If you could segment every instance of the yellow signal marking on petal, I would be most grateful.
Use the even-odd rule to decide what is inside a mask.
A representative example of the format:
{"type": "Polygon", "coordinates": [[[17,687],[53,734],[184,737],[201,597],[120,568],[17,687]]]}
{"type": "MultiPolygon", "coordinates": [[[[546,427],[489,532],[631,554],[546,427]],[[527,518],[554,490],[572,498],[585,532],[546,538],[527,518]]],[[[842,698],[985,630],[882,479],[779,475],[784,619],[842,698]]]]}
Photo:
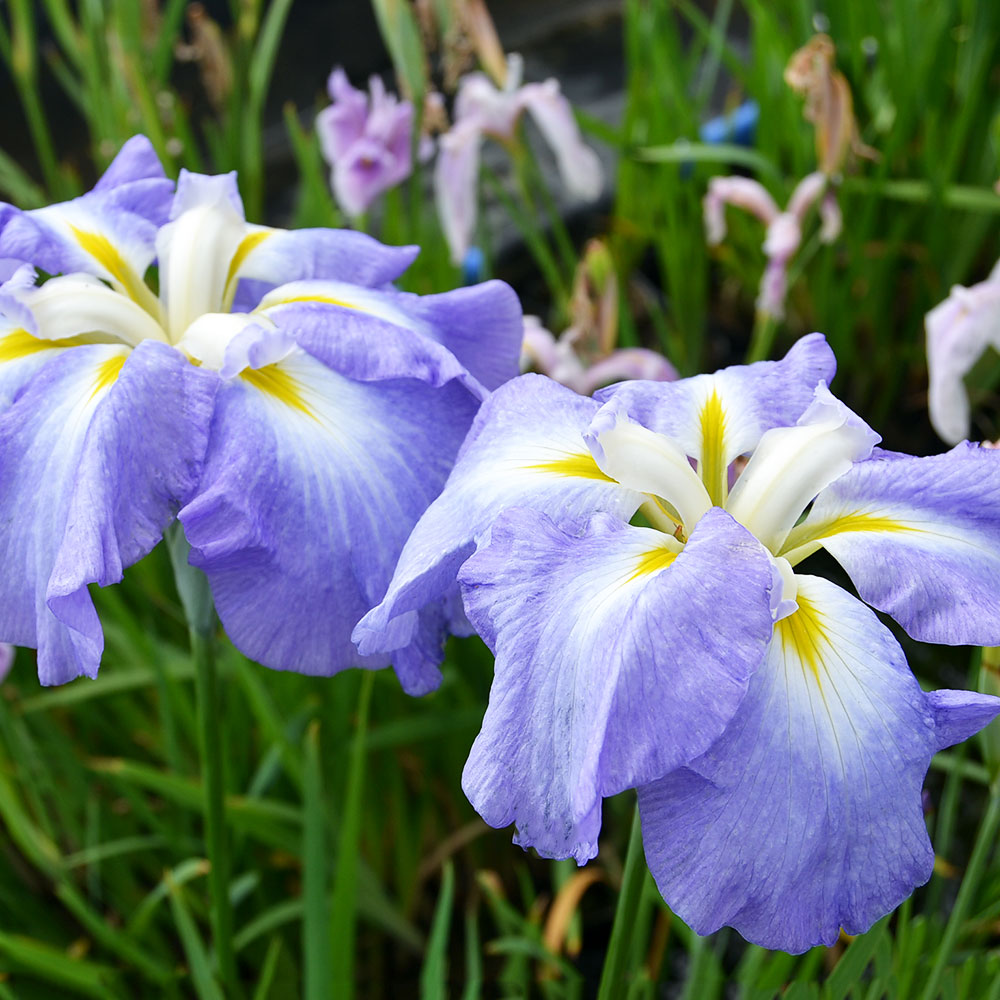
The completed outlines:
{"type": "Polygon", "coordinates": [[[811,524],[806,523],[791,532],[779,554],[788,559],[793,566],[820,548],[824,540],[840,534],[851,532],[904,533],[914,532],[919,533],[924,530],[896,519],[875,514],[858,512],[838,517],[830,521],[811,524]]]}
{"type": "Polygon", "coordinates": [[[274,231],[269,229],[264,229],[248,233],[239,244],[233,256],[228,270],[224,287],[224,297],[227,307],[232,305],[232,297],[235,292],[235,285],[238,272],[252,251],[272,235],[274,231]]]}
{"type": "Polygon", "coordinates": [[[124,365],[128,355],[124,353],[120,353],[107,359],[98,366],[93,390],[91,394],[91,399],[104,389],[108,387],[116,381],[124,365]]]}
{"type": "Polygon", "coordinates": [[[226,280],[227,285],[235,278],[240,268],[250,253],[273,234],[272,230],[265,229],[249,233],[241,241],[231,261],[226,280]]]}
{"type": "Polygon", "coordinates": [[[0,339],[0,363],[19,359],[44,350],[74,347],[94,342],[82,336],[77,336],[55,340],[49,340],[35,337],[20,327],[0,339]]]}
{"type": "Polygon", "coordinates": [[[626,582],[630,582],[642,576],[648,575],[670,566],[677,557],[678,553],[666,548],[657,547],[641,555],[636,569],[626,582]]]}
{"type": "Polygon", "coordinates": [[[717,506],[724,506],[728,491],[727,472],[724,460],[724,439],[726,423],[726,415],[716,388],[712,392],[702,408],[700,416],[701,444],[701,460],[699,464],[700,475],[713,504],[717,506]]]}
{"type": "Polygon", "coordinates": [[[261,391],[315,420],[316,418],[301,394],[299,386],[295,379],[276,364],[270,364],[258,369],[246,368],[240,374],[243,379],[261,391]]]}
{"type": "Polygon", "coordinates": [[[85,231],[71,225],[70,229],[81,248],[91,256],[112,275],[130,297],[147,312],[159,321],[160,315],[159,302],[150,289],[128,264],[117,249],[105,235],[85,231]]]}
{"type": "Polygon", "coordinates": [[[921,529],[907,525],[899,520],[881,516],[863,513],[857,513],[838,518],[821,530],[822,538],[846,532],[859,531],[893,532],[902,531],[920,531],[921,529]]]}
{"type": "Polygon", "coordinates": [[[617,482],[605,474],[598,466],[592,455],[588,453],[566,455],[551,461],[525,466],[525,470],[544,472],[571,477],[585,478],[608,482],[617,482]]]}
{"type": "Polygon", "coordinates": [[[820,669],[823,662],[822,647],[829,642],[828,634],[820,613],[811,601],[800,593],[797,597],[798,609],[789,616],[779,621],[776,627],[783,649],[787,654],[795,656],[803,665],[811,670],[817,682],[820,682],[820,669]]]}
{"type": "Polygon", "coordinates": [[[351,309],[359,309],[360,307],[354,304],[331,296],[317,295],[304,295],[300,296],[293,296],[277,300],[269,301],[265,308],[268,309],[286,305],[304,303],[318,303],[338,306],[351,309]]]}

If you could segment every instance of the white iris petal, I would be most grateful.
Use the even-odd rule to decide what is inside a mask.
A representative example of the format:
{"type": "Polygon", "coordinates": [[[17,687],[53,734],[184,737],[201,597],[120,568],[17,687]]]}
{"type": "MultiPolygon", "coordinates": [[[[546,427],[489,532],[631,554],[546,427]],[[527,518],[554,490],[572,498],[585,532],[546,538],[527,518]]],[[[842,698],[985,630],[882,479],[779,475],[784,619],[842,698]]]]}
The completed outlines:
{"type": "Polygon", "coordinates": [[[731,492],[726,510],[773,552],[778,552],[787,535],[807,506],[823,489],[850,469],[854,463],[868,456],[881,438],[841,403],[821,384],[816,391],[816,398],[800,419],[798,426],[771,429],[765,433],[731,492]]]}
{"type": "Polygon", "coordinates": [[[586,437],[601,471],[627,488],[662,498],[674,507],[689,535],[702,515],[713,505],[705,487],[682,450],[670,439],[636,423],[618,418],[611,414],[599,414],[586,437]]]}
{"type": "Polygon", "coordinates": [[[206,367],[218,371],[223,367],[227,349],[232,341],[249,326],[259,325],[254,318],[244,313],[207,313],[198,317],[185,331],[183,336],[176,344],[177,348],[206,367]]]}
{"type": "Polygon", "coordinates": [[[223,301],[230,264],[247,230],[247,224],[227,201],[222,199],[213,203],[199,205],[184,212],[175,220],[161,228],[157,236],[156,245],[160,268],[160,294],[168,315],[168,331],[172,342],[177,342],[194,321],[204,314],[218,312],[223,308],[223,301]]]}
{"type": "Polygon", "coordinates": [[[134,346],[147,339],[166,341],[166,335],[158,323],[144,310],[131,299],[109,288],[98,279],[83,273],[51,278],[38,288],[28,289],[16,295],[32,310],[38,329],[37,336],[44,340],[57,340],[87,334],[105,334],[134,346]]]}

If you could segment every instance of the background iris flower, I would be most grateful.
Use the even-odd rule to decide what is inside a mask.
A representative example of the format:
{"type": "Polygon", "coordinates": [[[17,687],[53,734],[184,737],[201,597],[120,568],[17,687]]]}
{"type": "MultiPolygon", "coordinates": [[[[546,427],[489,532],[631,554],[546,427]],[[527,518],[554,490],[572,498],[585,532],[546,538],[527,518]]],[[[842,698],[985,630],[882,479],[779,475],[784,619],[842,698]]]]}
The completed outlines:
{"type": "MultiPolygon", "coordinates": [[[[331,187],[342,210],[353,218],[365,212],[378,195],[404,181],[412,171],[412,139],[414,112],[412,103],[387,93],[379,76],[370,78],[368,95],[351,85],[343,69],[337,67],[328,79],[328,91],[333,103],[317,114],[316,129],[323,157],[331,167],[331,187]]],[[[425,137],[420,144],[420,155],[424,159],[432,153],[432,143],[425,137]]]]}
{"type": "Polygon", "coordinates": [[[701,934],[730,924],[753,942],[794,952],[865,929],[931,876],[933,857],[921,809],[921,785],[933,753],[976,732],[1000,711],[1000,699],[957,691],[922,692],[892,634],[865,604],[825,579],[799,572],[799,564],[822,546],[843,565],[863,601],[892,616],[917,640],[995,645],[1000,639],[1000,467],[996,452],[964,444],[945,455],[919,459],[879,450],[877,435],[828,391],[835,361],[821,335],[802,339],[784,359],[668,383],[627,381],[586,399],[539,376],[523,376],[497,391],[479,413],[443,494],[425,512],[407,543],[385,600],[354,631],[365,653],[389,650],[395,625],[460,580],[469,619],[497,655],[489,708],[465,769],[464,787],[475,808],[493,825],[517,824],[517,841],[547,856],[587,860],[596,854],[603,797],[637,786],[647,859],[667,904],[701,934]]]}
{"type": "Polygon", "coordinates": [[[802,227],[810,210],[818,201],[821,222],[820,243],[833,243],[842,231],[842,216],[827,175],[815,171],[801,180],[793,192],[786,209],[781,211],[768,191],[757,181],[742,176],[716,177],[711,179],[703,204],[707,244],[714,246],[722,242],[726,234],[725,209],[727,205],[738,207],[757,217],[767,227],[763,248],[768,261],[761,280],[756,306],[759,311],[775,319],[783,318],[787,287],[787,274],[790,263],[802,243],[802,227]]]}
{"type": "Polygon", "coordinates": [[[986,280],[967,288],[960,285],[953,286],[948,297],[926,315],[926,344],[929,381],[928,407],[931,423],[941,438],[952,445],[970,435],[970,404],[964,380],[988,348],[1000,349],[1000,262],[997,262],[986,280]]]}
{"type": "MultiPolygon", "coordinates": [[[[388,657],[359,657],[348,637],[359,616],[381,596],[408,530],[441,487],[472,416],[487,393],[516,372],[522,321],[515,293],[500,281],[425,298],[399,292],[390,285],[415,257],[415,247],[386,247],[362,234],[322,229],[289,232],[246,223],[234,175],[211,177],[182,172],[175,191],[146,139],[131,139],[90,194],[29,213],[5,205],[0,212],[0,259],[23,264],[0,289],[0,551],[5,567],[0,604],[0,639],[38,648],[39,677],[46,685],[97,673],[104,637],[86,586],[116,582],[125,568],[151,550],[176,515],[191,545],[191,562],[206,572],[221,619],[236,646],[267,666],[325,674],[353,665],[384,666],[388,657]]],[[[427,677],[407,671],[405,656],[396,663],[408,690],[426,690],[427,677]]],[[[434,640],[445,625],[440,612],[421,621],[425,641],[434,640]]]]}
{"type": "Polygon", "coordinates": [[[600,195],[604,173],[598,155],[583,141],[571,107],[554,78],[541,83],[522,84],[523,62],[516,53],[507,58],[505,84],[501,90],[483,73],[469,73],[461,79],[455,102],[453,127],[441,136],[434,178],[435,193],[441,224],[455,264],[461,263],[470,245],[478,214],[477,191],[481,143],[487,135],[503,142],[513,142],[521,115],[529,112],[555,156],[561,178],[567,190],[583,200],[594,200],[600,195]]]}

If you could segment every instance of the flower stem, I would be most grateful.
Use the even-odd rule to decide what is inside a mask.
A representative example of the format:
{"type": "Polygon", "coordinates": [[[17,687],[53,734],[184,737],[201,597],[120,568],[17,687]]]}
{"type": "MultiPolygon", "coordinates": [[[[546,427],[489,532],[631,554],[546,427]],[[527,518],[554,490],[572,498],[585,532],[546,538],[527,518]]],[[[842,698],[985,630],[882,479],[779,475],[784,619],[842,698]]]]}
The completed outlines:
{"type": "Polygon", "coordinates": [[[362,673],[357,706],[357,722],[348,757],[346,791],[341,817],[332,900],[331,931],[332,935],[330,956],[331,980],[341,1000],[350,1000],[354,995],[354,954],[356,933],[359,851],[367,749],[366,744],[368,719],[375,672],[367,670],[362,673]]]}
{"type": "Polygon", "coordinates": [[[767,359],[770,354],[777,329],[777,321],[773,315],[759,309],[756,314],[754,326],[746,357],[747,364],[767,359]]]}
{"type": "Polygon", "coordinates": [[[638,806],[636,806],[624,868],[621,887],[610,939],[600,982],[597,1000],[614,1000],[625,995],[626,964],[631,950],[631,938],[642,896],[643,887],[647,871],[644,855],[638,806]]]}
{"type": "Polygon", "coordinates": [[[938,994],[939,985],[946,964],[950,958],[973,895],[980,884],[983,868],[993,847],[997,830],[1000,825],[1000,787],[996,783],[991,786],[988,808],[979,829],[970,859],[940,943],[938,947],[935,961],[922,994],[922,1000],[933,1000],[938,994]]]}
{"type": "Polygon", "coordinates": [[[198,732],[204,791],[203,811],[206,849],[210,865],[211,921],[219,974],[230,998],[239,996],[233,936],[232,910],[229,895],[230,867],[225,821],[225,786],[221,735],[222,731],[215,654],[215,608],[206,575],[187,562],[189,546],[178,524],[166,535],[177,587],[188,625],[192,655],[194,661],[198,732]]]}

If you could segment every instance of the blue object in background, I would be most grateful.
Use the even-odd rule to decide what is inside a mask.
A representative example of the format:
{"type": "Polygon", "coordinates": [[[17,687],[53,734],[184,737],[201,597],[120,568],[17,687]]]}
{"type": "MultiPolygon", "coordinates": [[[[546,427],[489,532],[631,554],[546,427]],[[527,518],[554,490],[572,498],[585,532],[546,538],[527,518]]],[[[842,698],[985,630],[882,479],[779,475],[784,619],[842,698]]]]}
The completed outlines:
{"type": "Polygon", "coordinates": [[[470,246],[463,259],[461,268],[463,283],[468,286],[482,281],[485,261],[483,252],[478,246],[470,246]]]}
{"type": "Polygon", "coordinates": [[[760,111],[758,103],[749,99],[727,114],[715,117],[705,122],[699,129],[699,136],[702,142],[709,144],[731,143],[743,146],[752,146],[755,139],[755,133],[760,111]]]}

